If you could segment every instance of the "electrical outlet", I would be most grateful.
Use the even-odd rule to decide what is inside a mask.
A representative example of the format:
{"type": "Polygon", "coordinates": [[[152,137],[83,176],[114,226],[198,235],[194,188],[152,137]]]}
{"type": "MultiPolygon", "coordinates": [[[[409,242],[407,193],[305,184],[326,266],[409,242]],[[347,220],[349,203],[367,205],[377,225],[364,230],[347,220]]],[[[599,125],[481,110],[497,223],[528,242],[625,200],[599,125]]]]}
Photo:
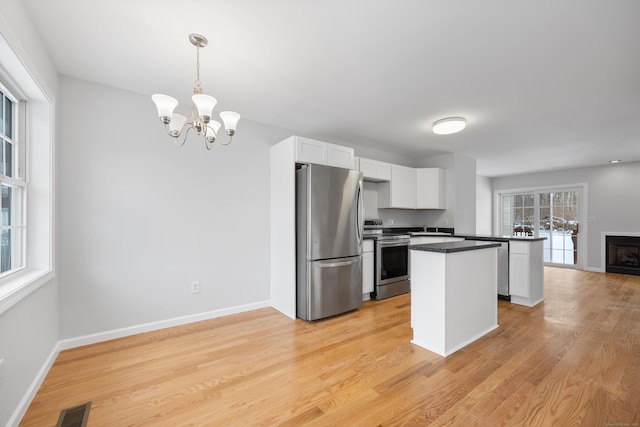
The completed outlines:
{"type": "Polygon", "coordinates": [[[444,219],[444,225],[448,225],[448,219],[444,219]]]}
{"type": "Polygon", "coordinates": [[[200,293],[200,281],[195,281],[191,282],[191,293],[193,294],[200,293]]]}
{"type": "Polygon", "coordinates": [[[3,386],[4,382],[4,359],[0,359],[0,390],[3,386]]]}

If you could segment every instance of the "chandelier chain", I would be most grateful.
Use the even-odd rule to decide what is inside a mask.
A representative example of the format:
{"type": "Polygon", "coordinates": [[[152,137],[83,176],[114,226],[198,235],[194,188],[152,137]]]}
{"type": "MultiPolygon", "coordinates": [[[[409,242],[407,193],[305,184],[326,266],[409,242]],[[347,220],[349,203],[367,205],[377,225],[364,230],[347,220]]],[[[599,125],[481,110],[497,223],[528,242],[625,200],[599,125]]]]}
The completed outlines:
{"type": "Polygon", "coordinates": [[[196,58],[197,56],[196,65],[196,77],[194,90],[194,94],[202,94],[203,92],[200,81],[200,47],[196,45],[197,51],[197,53],[196,58]]]}

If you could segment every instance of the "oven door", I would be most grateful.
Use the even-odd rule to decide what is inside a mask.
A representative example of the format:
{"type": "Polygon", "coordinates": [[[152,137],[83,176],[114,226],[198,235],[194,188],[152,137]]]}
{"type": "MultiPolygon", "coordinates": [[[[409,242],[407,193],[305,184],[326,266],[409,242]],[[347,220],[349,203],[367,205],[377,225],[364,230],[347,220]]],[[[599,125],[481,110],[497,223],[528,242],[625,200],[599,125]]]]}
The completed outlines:
{"type": "Polygon", "coordinates": [[[379,241],[376,242],[377,246],[376,255],[376,285],[383,285],[399,281],[406,280],[409,278],[409,240],[389,241],[379,241]]]}

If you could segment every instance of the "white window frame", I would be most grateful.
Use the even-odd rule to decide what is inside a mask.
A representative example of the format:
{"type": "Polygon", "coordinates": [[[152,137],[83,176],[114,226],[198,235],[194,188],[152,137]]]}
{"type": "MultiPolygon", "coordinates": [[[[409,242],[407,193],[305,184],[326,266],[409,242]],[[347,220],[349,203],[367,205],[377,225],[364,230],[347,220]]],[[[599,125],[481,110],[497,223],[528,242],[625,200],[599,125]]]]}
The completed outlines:
{"type": "Polygon", "coordinates": [[[27,217],[28,184],[26,178],[24,159],[22,152],[26,152],[26,143],[22,140],[25,133],[25,102],[19,100],[7,86],[0,80],[0,89],[6,98],[10,99],[13,104],[12,119],[12,173],[10,177],[0,173],[0,184],[20,189],[20,196],[15,201],[18,203],[12,203],[12,218],[20,218],[12,225],[6,226],[0,225],[0,230],[11,230],[12,247],[11,252],[11,269],[0,273],[0,280],[24,269],[27,263],[26,257],[27,227],[26,221],[27,217]],[[19,239],[13,240],[17,233],[19,239]]]}
{"type": "MultiPolygon", "coordinates": [[[[35,69],[27,54],[18,42],[12,43],[0,34],[0,79],[19,102],[19,114],[23,119],[16,130],[21,134],[20,160],[17,167],[22,168],[20,172],[28,185],[28,192],[23,193],[25,206],[23,224],[28,226],[28,232],[24,232],[24,268],[0,278],[0,315],[15,305],[42,286],[51,282],[54,277],[54,182],[55,98],[50,90],[38,74],[31,71],[35,69]]],[[[4,29],[0,21],[0,30],[4,29]]]]}
{"type": "MultiPolygon", "coordinates": [[[[545,263],[545,265],[568,268],[579,269],[583,269],[588,259],[587,250],[588,246],[586,243],[588,232],[587,211],[588,203],[587,196],[588,192],[587,183],[580,183],[576,184],[572,184],[548,186],[520,188],[496,190],[494,192],[494,234],[499,235],[502,233],[502,196],[524,193],[556,192],[567,191],[578,191],[581,202],[580,201],[578,215],[580,227],[580,231],[578,239],[578,263],[574,265],[568,264],[545,263]]],[[[538,201],[536,201],[534,206],[538,206],[538,201]]]]}

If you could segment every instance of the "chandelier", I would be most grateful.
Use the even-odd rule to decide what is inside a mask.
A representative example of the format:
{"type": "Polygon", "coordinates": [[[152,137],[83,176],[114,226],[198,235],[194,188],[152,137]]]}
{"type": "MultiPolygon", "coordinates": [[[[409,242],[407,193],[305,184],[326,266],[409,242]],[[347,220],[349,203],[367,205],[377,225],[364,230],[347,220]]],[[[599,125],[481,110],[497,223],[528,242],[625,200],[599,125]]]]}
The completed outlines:
{"type": "MultiPolygon", "coordinates": [[[[217,101],[214,97],[204,94],[200,84],[200,48],[206,47],[208,41],[203,35],[193,33],[189,35],[189,40],[196,48],[196,79],[192,99],[193,103],[191,117],[191,121],[187,123],[187,117],[174,112],[178,102],[175,98],[161,94],[155,94],[151,97],[157,108],[159,118],[164,124],[168,135],[176,139],[176,143],[181,147],[185,143],[189,132],[193,130],[196,134],[202,136],[207,149],[211,150],[213,144],[221,127],[221,123],[211,119],[212,114],[217,101]],[[182,141],[178,142],[180,135],[183,135],[182,141]]],[[[240,118],[240,114],[230,111],[224,111],[219,114],[225,126],[226,133],[229,137],[228,141],[222,145],[229,145],[236,130],[237,123],[240,118]]]]}

